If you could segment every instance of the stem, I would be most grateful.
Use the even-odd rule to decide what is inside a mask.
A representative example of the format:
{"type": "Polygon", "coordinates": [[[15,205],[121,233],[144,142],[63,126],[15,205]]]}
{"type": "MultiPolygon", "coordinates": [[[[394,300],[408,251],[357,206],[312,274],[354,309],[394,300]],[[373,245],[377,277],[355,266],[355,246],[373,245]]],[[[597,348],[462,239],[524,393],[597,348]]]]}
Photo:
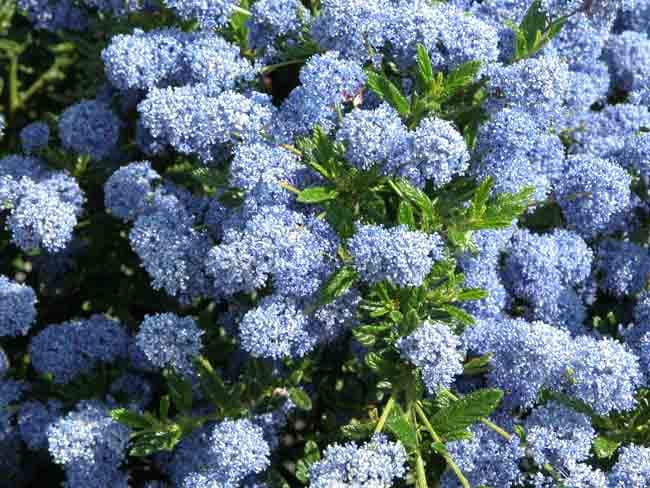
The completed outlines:
{"type": "Polygon", "coordinates": [[[306,61],[304,58],[298,59],[290,60],[270,65],[268,65],[261,69],[261,74],[266,74],[276,70],[283,67],[302,63],[306,61]]]}
{"type": "MultiPolygon", "coordinates": [[[[471,488],[471,486],[456,463],[451,456],[446,452],[440,454],[445,460],[450,468],[454,473],[463,487],[464,488],[471,488]]],[[[434,441],[437,443],[442,443],[441,439],[435,431],[418,402],[415,402],[415,411],[434,441]]]]}
{"type": "Polygon", "coordinates": [[[500,427],[489,420],[484,418],[482,420],[481,418],[481,423],[488,427],[508,441],[513,441],[511,440],[515,437],[514,436],[510,434],[500,427]]]}
{"type": "Polygon", "coordinates": [[[383,429],[389,415],[392,409],[395,404],[395,399],[393,395],[391,395],[386,405],[385,406],[381,416],[375,428],[374,433],[380,433],[383,429]]]}
{"type": "Polygon", "coordinates": [[[19,104],[19,94],[18,65],[19,67],[18,58],[18,54],[11,56],[8,75],[9,83],[9,107],[9,122],[13,120],[14,113],[18,110],[19,104]]]}
{"type": "Polygon", "coordinates": [[[426,472],[425,472],[423,459],[419,451],[416,458],[416,481],[418,488],[428,488],[428,485],[426,477],[426,472]]]}
{"type": "Polygon", "coordinates": [[[289,144],[280,144],[280,147],[300,157],[302,157],[303,156],[301,152],[295,147],[289,144]]]}
{"type": "Polygon", "coordinates": [[[300,190],[293,186],[289,183],[285,181],[282,181],[278,182],[279,186],[297,195],[301,193],[301,190],[300,190]]]}
{"type": "Polygon", "coordinates": [[[52,80],[57,78],[57,74],[61,65],[55,61],[53,65],[49,68],[20,96],[19,102],[19,107],[23,106],[28,100],[48,82],[52,80]]]}
{"type": "Polygon", "coordinates": [[[250,11],[239,6],[233,6],[232,8],[234,12],[236,12],[247,16],[251,18],[252,14],[250,11]]]}

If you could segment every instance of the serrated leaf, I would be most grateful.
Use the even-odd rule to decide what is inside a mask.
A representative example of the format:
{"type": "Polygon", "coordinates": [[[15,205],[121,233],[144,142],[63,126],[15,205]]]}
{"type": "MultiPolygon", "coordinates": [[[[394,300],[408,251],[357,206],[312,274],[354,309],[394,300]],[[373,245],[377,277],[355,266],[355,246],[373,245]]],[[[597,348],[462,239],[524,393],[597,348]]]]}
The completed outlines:
{"type": "Polygon", "coordinates": [[[398,220],[399,224],[407,225],[411,230],[415,230],[416,226],[414,214],[413,207],[408,201],[402,200],[399,205],[398,216],[398,220]]]}
{"type": "Polygon", "coordinates": [[[429,85],[434,82],[433,67],[428,53],[426,49],[422,44],[418,43],[416,46],[417,54],[417,61],[419,69],[419,73],[425,85],[429,85]]]}
{"type": "Polygon", "coordinates": [[[348,266],[344,266],[337,271],[329,278],[320,291],[319,305],[323,305],[329,303],[344,294],[354,283],[358,277],[357,271],[348,266]]]}
{"type": "Polygon", "coordinates": [[[406,414],[402,411],[400,407],[396,405],[391,411],[386,422],[386,428],[408,449],[415,449],[417,446],[417,433],[415,427],[410,423],[406,414]]]}
{"type": "Polygon", "coordinates": [[[410,110],[410,105],[407,99],[393,83],[385,75],[369,71],[367,73],[367,83],[369,88],[383,100],[389,103],[404,118],[408,117],[410,110]]]}
{"type": "Polygon", "coordinates": [[[465,289],[458,294],[458,301],[474,301],[483,299],[489,296],[486,290],[478,288],[472,288],[470,289],[465,289]]]}
{"type": "Polygon", "coordinates": [[[296,464],[295,477],[304,485],[308,484],[309,480],[309,467],[304,460],[300,459],[296,464]]]}
{"type": "Polygon", "coordinates": [[[464,325],[474,325],[475,321],[472,315],[460,308],[449,304],[443,304],[439,306],[443,310],[451,317],[456,320],[460,323],[464,325]]]}
{"type": "Polygon", "coordinates": [[[307,463],[311,464],[320,460],[321,456],[320,455],[320,450],[317,443],[311,440],[306,442],[304,450],[305,455],[304,459],[305,459],[307,463]]]}
{"type": "Polygon", "coordinates": [[[600,459],[608,459],[612,457],[617,449],[621,445],[620,441],[613,440],[602,436],[598,436],[592,443],[592,448],[596,456],[600,459]]]}
{"type": "Polygon", "coordinates": [[[302,410],[307,411],[311,410],[312,406],[311,400],[308,394],[304,390],[297,388],[289,388],[289,397],[298,408],[302,410]]]}
{"type": "Polygon", "coordinates": [[[450,72],[444,79],[444,87],[445,93],[448,97],[453,94],[463,87],[473,82],[476,78],[480,70],[481,65],[480,61],[474,60],[462,64],[450,72]]]}
{"type": "Polygon", "coordinates": [[[352,331],[353,335],[358,342],[366,347],[369,347],[375,343],[378,337],[391,330],[392,327],[389,325],[363,325],[356,328],[352,331]]]}
{"type": "Polygon", "coordinates": [[[338,196],[338,192],[335,188],[319,187],[312,187],[302,190],[297,196],[297,201],[301,203],[308,203],[313,204],[322,202],[334,199],[338,196]]]}
{"type": "Polygon", "coordinates": [[[484,418],[489,416],[499,405],[503,397],[503,392],[498,389],[482,389],[471,393],[450,404],[449,406],[440,410],[430,418],[430,420],[435,430],[443,437],[450,432],[455,432],[469,427],[484,418]]]}
{"type": "Polygon", "coordinates": [[[487,209],[487,204],[494,184],[494,180],[492,177],[488,177],[483,180],[474,193],[471,203],[470,212],[472,218],[479,218],[483,216],[487,209]]]}

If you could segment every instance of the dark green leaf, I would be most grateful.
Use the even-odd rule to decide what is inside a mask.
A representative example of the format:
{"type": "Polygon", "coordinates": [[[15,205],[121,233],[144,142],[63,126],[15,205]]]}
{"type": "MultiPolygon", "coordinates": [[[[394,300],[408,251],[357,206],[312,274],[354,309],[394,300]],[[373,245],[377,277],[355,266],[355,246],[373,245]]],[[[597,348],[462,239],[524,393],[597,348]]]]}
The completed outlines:
{"type": "Polygon", "coordinates": [[[163,422],[166,422],[168,418],[169,411],[170,405],[170,400],[169,395],[164,395],[161,399],[160,401],[159,412],[160,417],[163,422]]]}
{"type": "Polygon", "coordinates": [[[546,29],[547,15],[543,9],[541,0],[533,0],[524,17],[520,25],[520,28],[526,39],[529,48],[533,46],[538,32],[542,32],[546,29]]]}
{"type": "Polygon", "coordinates": [[[179,375],[173,372],[169,371],[165,374],[167,381],[167,383],[171,400],[177,409],[183,412],[187,412],[191,410],[192,406],[192,384],[185,380],[179,375]]]}
{"type": "Polygon", "coordinates": [[[491,176],[484,179],[476,190],[472,198],[470,212],[472,218],[479,218],[483,216],[487,208],[487,204],[494,184],[494,180],[491,176]]]}
{"type": "Polygon", "coordinates": [[[448,315],[462,324],[467,325],[472,325],[475,323],[474,319],[471,314],[468,313],[464,310],[455,306],[447,304],[444,304],[439,307],[444,310],[448,315]]]}
{"type": "Polygon", "coordinates": [[[229,389],[221,378],[216,372],[210,363],[206,358],[199,356],[195,361],[197,367],[201,389],[205,394],[214,404],[220,408],[224,408],[232,406],[233,402],[233,396],[234,392],[229,389]]]}
{"type": "Polygon", "coordinates": [[[354,440],[362,440],[366,439],[371,436],[374,431],[377,422],[360,422],[354,418],[350,423],[342,427],[341,430],[342,434],[347,438],[354,440]]]}

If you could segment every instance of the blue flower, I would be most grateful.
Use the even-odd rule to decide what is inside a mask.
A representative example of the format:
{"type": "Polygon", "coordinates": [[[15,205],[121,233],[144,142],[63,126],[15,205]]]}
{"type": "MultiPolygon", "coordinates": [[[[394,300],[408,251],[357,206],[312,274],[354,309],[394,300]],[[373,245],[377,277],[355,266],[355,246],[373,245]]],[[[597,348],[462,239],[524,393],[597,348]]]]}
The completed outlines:
{"type": "Polygon", "coordinates": [[[650,478],[650,448],[632,444],[620,448],[619,457],[609,476],[609,486],[612,488],[644,488],[650,478]]]}
{"type": "Polygon", "coordinates": [[[113,86],[120,90],[136,89],[141,90],[146,90],[169,83],[181,77],[183,68],[182,57],[189,40],[188,34],[176,29],[171,28],[146,32],[135,28],[132,34],[119,34],[112,37],[109,44],[102,52],[102,59],[107,77],[113,86]]]}
{"type": "Polygon", "coordinates": [[[410,334],[400,339],[396,344],[402,356],[421,370],[424,383],[429,393],[435,395],[440,387],[447,388],[453,383],[456,376],[462,374],[463,370],[462,360],[464,356],[459,339],[445,324],[430,322],[426,322],[410,334]]]}
{"type": "Polygon", "coordinates": [[[427,235],[419,231],[412,231],[403,225],[390,228],[386,228],[380,225],[358,225],[354,235],[348,242],[348,249],[352,257],[354,266],[364,280],[372,284],[379,282],[386,279],[399,286],[417,286],[421,285],[435,262],[444,258],[442,239],[436,234],[427,235]]]}
{"type": "Polygon", "coordinates": [[[154,315],[146,315],[136,337],[136,342],[151,364],[160,368],[172,368],[179,373],[190,376],[194,369],[193,364],[194,359],[199,356],[202,346],[201,337],[203,333],[191,317],[180,317],[171,313],[163,313],[154,315]]]}
{"type": "Polygon", "coordinates": [[[96,160],[104,159],[116,147],[119,137],[121,124],[118,118],[107,106],[100,102],[92,100],[83,100],[66,109],[59,118],[59,136],[64,147],[72,150],[82,155],[87,155],[96,160]]]}
{"type": "Polygon", "coordinates": [[[589,417],[584,414],[576,412],[563,405],[553,402],[545,405],[535,408],[529,417],[527,417],[524,423],[528,451],[538,465],[542,466],[548,463],[556,468],[565,467],[577,462],[586,460],[590,454],[591,444],[597,435],[591,424],[589,417]]]}
{"type": "Polygon", "coordinates": [[[557,184],[557,200],[569,227],[573,229],[585,238],[591,238],[608,229],[614,216],[629,207],[631,195],[630,191],[631,177],[619,166],[607,160],[585,155],[568,157],[566,165],[566,171],[563,179],[557,184]]]}
{"type": "Polygon", "coordinates": [[[361,446],[351,443],[342,445],[334,444],[327,447],[322,455],[322,459],[310,466],[310,485],[314,488],[328,488],[334,486],[392,486],[395,481],[404,478],[406,472],[405,467],[407,456],[404,447],[398,442],[391,442],[384,436],[376,433],[370,441],[361,446]]]}
{"type": "Polygon", "coordinates": [[[24,284],[20,284],[10,280],[6,277],[0,274],[0,336],[9,336],[13,337],[21,335],[26,335],[36,319],[37,310],[35,306],[37,302],[36,294],[32,288],[24,284]]]}
{"type": "Polygon", "coordinates": [[[48,143],[50,134],[49,127],[45,122],[34,122],[24,127],[20,133],[21,144],[25,153],[34,153],[46,147],[48,143]]]}

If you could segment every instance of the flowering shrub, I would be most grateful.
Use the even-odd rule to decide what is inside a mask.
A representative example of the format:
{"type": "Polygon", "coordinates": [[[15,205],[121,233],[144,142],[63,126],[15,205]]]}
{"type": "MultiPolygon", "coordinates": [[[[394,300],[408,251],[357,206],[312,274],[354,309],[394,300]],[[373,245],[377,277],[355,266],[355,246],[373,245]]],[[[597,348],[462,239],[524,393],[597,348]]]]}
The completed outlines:
{"type": "Polygon", "coordinates": [[[313,487],[318,488],[648,488],[650,481],[650,3],[645,0],[367,0],[0,0],[0,487],[155,488],[313,487]]]}

